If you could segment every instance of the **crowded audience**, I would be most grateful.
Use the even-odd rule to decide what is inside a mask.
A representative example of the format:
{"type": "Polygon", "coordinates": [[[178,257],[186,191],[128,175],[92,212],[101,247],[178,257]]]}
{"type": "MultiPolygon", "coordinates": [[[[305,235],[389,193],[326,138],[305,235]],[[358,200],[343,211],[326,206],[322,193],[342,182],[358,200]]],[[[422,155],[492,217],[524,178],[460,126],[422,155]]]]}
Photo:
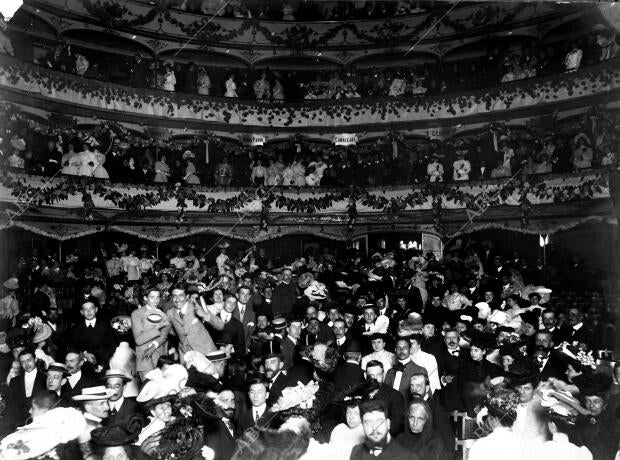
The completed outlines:
{"type": "Polygon", "coordinates": [[[589,34],[567,42],[547,43],[532,41],[507,41],[489,40],[481,45],[481,56],[442,63],[428,63],[397,67],[350,68],[332,71],[259,69],[252,73],[245,70],[207,66],[203,64],[175,62],[170,59],[153,60],[139,53],[123,63],[118,58],[95,50],[78,48],[65,41],[59,43],[37,62],[47,68],[100,80],[109,80],[142,88],[160,89],[165,91],[262,101],[336,100],[381,97],[398,97],[405,98],[444,94],[482,89],[514,81],[575,71],[582,67],[594,65],[618,57],[620,50],[614,34],[610,35],[607,29],[596,29],[589,34]]]}
{"type": "Polygon", "coordinates": [[[88,177],[120,183],[179,183],[218,186],[289,186],[302,187],[359,185],[370,186],[475,181],[509,177],[519,171],[525,174],[569,173],[595,168],[614,168],[617,164],[617,136],[613,117],[594,106],[579,119],[557,126],[558,132],[544,131],[530,127],[515,129],[492,125],[481,133],[443,142],[389,137],[349,147],[339,147],[293,139],[267,147],[247,147],[220,139],[209,143],[209,155],[205,157],[204,143],[199,138],[183,141],[157,141],[140,136],[113,122],[99,123],[91,127],[59,127],[20,111],[18,106],[5,104],[0,112],[3,130],[0,146],[0,161],[5,171],[51,176],[55,175],[88,177]],[[398,150],[395,156],[392,140],[396,141],[398,150]],[[592,118],[599,120],[593,131],[592,118]]]}
{"type": "Polygon", "coordinates": [[[453,459],[464,453],[455,449],[460,424],[477,425],[470,435],[469,459],[478,460],[503,455],[521,459],[566,458],[614,459],[619,440],[618,390],[620,370],[605,363],[617,337],[612,305],[600,295],[603,279],[576,258],[549,265],[528,260],[516,252],[501,255],[490,241],[459,240],[440,258],[413,250],[380,251],[366,257],[352,249],[311,251],[297,257],[272,258],[263,247],[234,250],[222,239],[214,252],[192,243],[161,248],[157,258],[151,245],[102,244],[92,253],[75,248],[60,260],[54,251],[34,249],[11,264],[11,277],[4,282],[5,296],[0,300],[2,419],[1,458],[34,458],[32,453],[91,460],[124,451],[128,458],[189,459],[270,458],[288,448],[286,458],[316,458],[336,451],[342,458],[453,459]],[[456,427],[450,413],[458,413],[456,427]],[[61,419],[73,421],[69,429],[61,419]]]}

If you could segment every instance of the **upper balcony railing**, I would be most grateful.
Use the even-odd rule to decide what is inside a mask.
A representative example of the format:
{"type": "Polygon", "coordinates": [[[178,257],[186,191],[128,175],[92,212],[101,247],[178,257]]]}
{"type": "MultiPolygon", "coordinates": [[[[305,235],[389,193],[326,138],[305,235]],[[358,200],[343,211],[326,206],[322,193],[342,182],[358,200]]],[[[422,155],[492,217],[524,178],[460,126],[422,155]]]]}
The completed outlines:
{"type": "Polygon", "coordinates": [[[0,66],[0,87],[18,95],[39,96],[41,100],[70,104],[75,108],[84,108],[124,113],[129,118],[140,118],[140,122],[149,123],[144,117],[158,117],[200,124],[206,122],[211,124],[232,125],[246,131],[270,128],[333,130],[349,132],[371,125],[383,125],[390,123],[399,128],[404,127],[413,128],[431,123],[438,125],[442,120],[453,125],[455,118],[499,113],[515,109],[532,109],[549,110],[549,105],[583,99],[583,106],[593,103],[592,97],[612,98],[620,87],[620,60],[607,61],[600,65],[565,74],[514,82],[483,90],[436,96],[420,96],[412,98],[383,98],[344,100],[339,101],[325,100],[278,104],[183,94],[157,90],[146,90],[92,80],[47,69],[13,60],[5,59],[0,66]]]}

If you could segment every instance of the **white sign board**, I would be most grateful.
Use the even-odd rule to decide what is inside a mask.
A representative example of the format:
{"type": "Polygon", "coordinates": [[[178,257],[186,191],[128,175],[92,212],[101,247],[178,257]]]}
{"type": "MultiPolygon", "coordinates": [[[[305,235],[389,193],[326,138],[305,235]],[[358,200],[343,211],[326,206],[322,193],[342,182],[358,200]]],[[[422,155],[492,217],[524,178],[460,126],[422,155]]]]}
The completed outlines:
{"type": "Polygon", "coordinates": [[[333,140],[334,145],[348,146],[349,145],[356,145],[358,141],[358,135],[356,134],[352,134],[345,133],[341,134],[338,134],[334,135],[333,140]]]}

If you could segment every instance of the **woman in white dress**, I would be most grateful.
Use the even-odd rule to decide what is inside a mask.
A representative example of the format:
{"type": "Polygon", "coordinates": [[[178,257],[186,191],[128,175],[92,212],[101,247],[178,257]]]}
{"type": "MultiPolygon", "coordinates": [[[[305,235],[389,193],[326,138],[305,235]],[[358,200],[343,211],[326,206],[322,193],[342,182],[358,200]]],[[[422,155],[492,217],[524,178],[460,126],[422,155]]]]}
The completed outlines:
{"type": "Polygon", "coordinates": [[[257,100],[268,100],[270,97],[270,87],[266,72],[262,72],[260,79],[256,80],[253,86],[254,93],[257,100]]]}
{"type": "Polygon", "coordinates": [[[78,175],[81,176],[92,177],[94,169],[97,162],[97,155],[95,151],[93,151],[90,143],[85,143],[84,146],[85,150],[79,153],[79,159],[80,163],[78,171],[78,175]]]}
{"type": "Polygon", "coordinates": [[[279,79],[275,78],[272,90],[272,99],[278,101],[280,100],[284,100],[284,89],[279,79]]]}
{"type": "Polygon", "coordinates": [[[139,260],[134,249],[130,249],[129,256],[120,257],[123,264],[123,270],[127,273],[127,277],[128,281],[140,281],[139,260]]]}
{"type": "Polygon", "coordinates": [[[103,165],[106,160],[106,155],[97,151],[96,156],[97,161],[93,171],[93,177],[100,179],[110,179],[107,171],[103,165]]]}
{"type": "Polygon", "coordinates": [[[575,170],[592,168],[593,152],[592,148],[588,145],[589,139],[583,134],[576,136],[577,146],[573,152],[573,165],[575,170]]]}
{"type": "Polygon", "coordinates": [[[198,70],[198,75],[197,86],[198,94],[203,95],[210,95],[211,82],[206,70],[202,65],[198,70]]]}
{"type": "Polygon", "coordinates": [[[230,98],[236,98],[238,97],[237,90],[237,86],[234,80],[234,73],[231,73],[225,83],[225,85],[226,91],[224,96],[230,98]]]}
{"type": "Polygon", "coordinates": [[[154,168],[155,172],[154,181],[156,183],[167,183],[170,175],[170,168],[166,162],[166,156],[162,154],[159,160],[155,163],[154,168]]]}
{"type": "Polygon", "coordinates": [[[165,69],[163,85],[163,90],[168,91],[175,91],[176,81],[175,73],[174,73],[172,65],[166,64],[164,69],[165,69]]]}
{"type": "Polygon", "coordinates": [[[62,167],[62,174],[67,175],[78,175],[78,171],[80,163],[79,157],[78,153],[74,151],[74,147],[72,143],[68,145],[68,150],[63,156],[61,161],[62,167]]]}

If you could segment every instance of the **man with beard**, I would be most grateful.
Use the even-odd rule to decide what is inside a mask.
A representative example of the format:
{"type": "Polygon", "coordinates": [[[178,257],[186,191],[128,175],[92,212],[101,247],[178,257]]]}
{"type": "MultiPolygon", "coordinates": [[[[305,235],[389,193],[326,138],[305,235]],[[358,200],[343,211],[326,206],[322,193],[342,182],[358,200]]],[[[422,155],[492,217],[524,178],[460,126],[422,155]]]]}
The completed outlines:
{"type": "Polygon", "coordinates": [[[542,380],[547,380],[551,377],[560,379],[564,379],[566,371],[566,365],[552,351],[554,344],[552,333],[545,329],[536,333],[535,340],[536,351],[540,351],[539,355],[542,358],[538,361],[540,373],[539,378],[542,380]]]}
{"type": "Polygon", "coordinates": [[[360,407],[360,411],[364,433],[366,438],[364,442],[355,446],[351,453],[350,460],[381,459],[389,459],[400,460],[406,458],[413,460],[417,460],[418,456],[406,450],[392,438],[389,432],[390,428],[390,420],[387,415],[387,412],[382,402],[374,400],[363,403],[360,407]]]}
{"type": "Polygon", "coordinates": [[[233,391],[227,390],[223,390],[217,397],[215,401],[217,418],[209,422],[205,423],[205,444],[214,449],[215,455],[214,460],[227,460],[231,458],[235,448],[235,428],[233,424],[233,418],[235,411],[235,395],[233,391]]]}
{"type": "Polygon", "coordinates": [[[449,411],[455,410],[460,411],[464,410],[464,405],[461,394],[458,379],[464,359],[461,356],[461,351],[459,345],[459,333],[453,329],[445,331],[444,341],[446,348],[439,357],[438,362],[439,372],[441,376],[440,380],[442,387],[440,396],[440,400],[444,408],[449,411]]]}
{"type": "Polygon", "coordinates": [[[268,381],[268,388],[269,394],[267,403],[270,407],[276,402],[281,395],[283,389],[288,385],[288,379],[286,373],[283,369],[284,366],[279,342],[275,340],[264,343],[264,362],[265,376],[268,381]]]}
{"type": "Polygon", "coordinates": [[[379,388],[369,394],[371,400],[383,401],[382,402],[387,411],[388,416],[391,421],[390,432],[393,436],[402,432],[404,428],[404,407],[405,401],[400,393],[384,383],[384,379],[385,373],[381,361],[371,361],[367,363],[366,374],[368,380],[373,379],[379,384],[379,388]]]}

